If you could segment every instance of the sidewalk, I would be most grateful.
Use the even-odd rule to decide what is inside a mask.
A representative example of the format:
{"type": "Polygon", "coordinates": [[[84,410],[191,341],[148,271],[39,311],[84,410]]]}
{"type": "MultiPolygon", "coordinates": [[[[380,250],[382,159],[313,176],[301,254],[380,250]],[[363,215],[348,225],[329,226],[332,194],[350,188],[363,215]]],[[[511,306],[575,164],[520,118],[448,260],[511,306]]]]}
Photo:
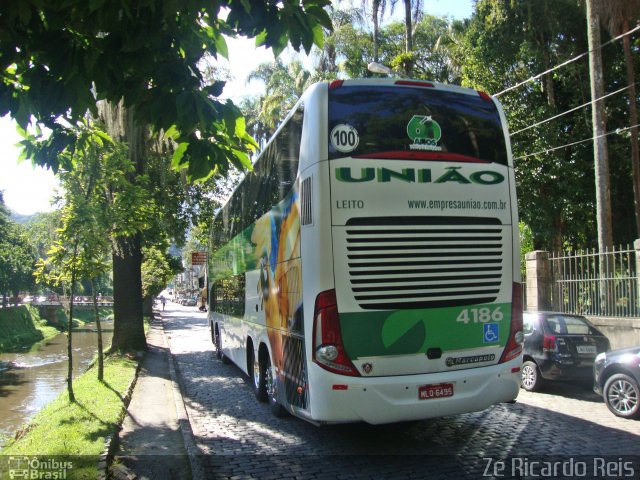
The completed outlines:
{"type": "Polygon", "coordinates": [[[144,357],[128,410],[119,435],[119,446],[110,470],[111,478],[122,480],[144,479],[153,480],[176,479],[192,479],[190,463],[180,422],[188,422],[179,388],[176,382],[176,377],[161,318],[163,312],[155,311],[156,318],[152,320],[147,336],[149,350],[144,357]]]}

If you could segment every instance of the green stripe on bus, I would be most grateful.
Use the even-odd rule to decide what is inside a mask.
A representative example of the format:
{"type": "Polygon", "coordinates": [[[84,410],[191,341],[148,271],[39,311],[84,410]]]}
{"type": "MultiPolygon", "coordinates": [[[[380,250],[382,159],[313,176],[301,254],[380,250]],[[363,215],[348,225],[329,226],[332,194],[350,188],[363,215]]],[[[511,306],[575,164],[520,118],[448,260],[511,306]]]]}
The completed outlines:
{"type": "MultiPolygon", "coordinates": [[[[511,313],[511,303],[412,310],[340,313],[342,337],[345,348],[350,358],[426,353],[429,348],[439,348],[443,351],[457,350],[506,345],[510,329],[511,313]],[[494,338],[491,334],[485,339],[485,324],[497,324],[498,334],[496,341],[488,341],[494,338]]],[[[495,327],[486,327],[495,332],[495,327]]]]}

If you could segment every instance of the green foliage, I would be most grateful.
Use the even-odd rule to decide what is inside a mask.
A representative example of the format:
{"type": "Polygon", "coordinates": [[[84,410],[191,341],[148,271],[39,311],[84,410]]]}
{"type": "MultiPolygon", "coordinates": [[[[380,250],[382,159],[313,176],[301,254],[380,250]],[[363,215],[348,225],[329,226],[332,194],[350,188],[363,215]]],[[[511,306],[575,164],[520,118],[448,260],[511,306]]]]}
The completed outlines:
{"type": "MultiPolygon", "coordinates": [[[[576,62],[536,81],[528,83],[500,96],[509,122],[517,182],[520,214],[523,221],[531,227],[536,248],[559,250],[563,243],[586,246],[593,245],[595,238],[595,206],[592,147],[590,142],[551,151],[549,149],[591,137],[590,109],[580,109],[551,122],[531,128],[536,123],[580,105],[590,98],[588,69],[584,62],[576,62]]],[[[506,2],[495,0],[480,0],[460,45],[463,84],[494,94],[566,60],[586,51],[586,33],[584,12],[571,0],[543,0],[536,2],[506,2]]]]}
{"type": "Polygon", "coordinates": [[[142,278],[143,298],[157,296],[167,284],[171,278],[182,270],[182,265],[179,259],[173,258],[165,254],[156,247],[143,248],[142,278]]]}
{"type": "Polygon", "coordinates": [[[526,254],[535,250],[533,240],[533,233],[531,229],[528,225],[521,221],[519,224],[520,252],[521,258],[521,273],[524,279],[526,275],[526,254]]]}
{"type": "Polygon", "coordinates": [[[258,121],[268,132],[269,136],[274,133],[277,127],[312,82],[311,73],[305,69],[300,61],[294,60],[287,65],[283,64],[279,59],[274,62],[261,64],[253,71],[249,75],[247,80],[262,80],[265,84],[266,94],[259,99],[258,121]]]}
{"type": "Polygon", "coordinates": [[[35,251],[30,243],[24,227],[9,220],[9,216],[0,191],[0,294],[4,295],[9,292],[13,292],[16,297],[21,290],[29,290],[33,283],[32,272],[35,262],[35,251]]]}
{"type": "MultiPolygon", "coordinates": [[[[68,169],[60,173],[61,183],[65,191],[65,204],[61,211],[57,236],[47,252],[47,258],[39,261],[36,275],[40,280],[53,286],[70,285],[73,292],[75,280],[98,277],[108,271],[109,265],[107,260],[110,250],[109,227],[115,225],[118,230],[126,232],[137,228],[136,217],[136,208],[142,200],[137,197],[146,195],[126,184],[125,173],[131,166],[126,157],[125,147],[115,143],[104,133],[85,122],[79,122],[73,130],[75,134],[74,148],[66,150],[59,156],[68,169]],[[122,220],[124,208],[118,208],[124,204],[134,213],[134,218],[122,220]],[[117,205],[111,212],[107,212],[106,205],[110,203],[117,205]]],[[[42,146],[38,139],[27,138],[29,145],[34,151],[42,146]]]]}
{"type": "Polygon", "coordinates": [[[187,176],[192,179],[207,177],[212,172],[225,172],[230,163],[239,168],[249,165],[248,154],[255,144],[246,132],[239,109],[230,102],[219,101],[224,82],[206,82],[197,65],[206,57],[228,56],[228,50],[222,34],[255,37],[257,45],[271,46],[278,55],[289,42],[295,50],[310,51],[312,45],[322,45],[322,28],[331,28],[330,18],[323,8],[329,4],[329,0],[284,0],[280,2],[223,2],[146,0],[139,2],[88,2],[81,0],[45,3],[35,0],[6,0],[0,19],[0,62],[3,66],[0,88],[0,115],[10,114],[25,129],[32,116],[52,131],[45,148],[38,151],[25,150],[25,155],[37,164],[50,166],[56,173],[62,166],[62,159],[57,154],[71,146],[77,138],[67,125],[73,125],[89,111],[97,115],[96,100],[106,100],[115,104],[123,99],[125,107],[135,110],[138,123],[152,125],[156,131],[172,132],[171,137],[178,146],[174,155],[174,167],[187,169],[187,176]],[[229,10],[225,21],[221,13],[222,6],[229,10]]]}

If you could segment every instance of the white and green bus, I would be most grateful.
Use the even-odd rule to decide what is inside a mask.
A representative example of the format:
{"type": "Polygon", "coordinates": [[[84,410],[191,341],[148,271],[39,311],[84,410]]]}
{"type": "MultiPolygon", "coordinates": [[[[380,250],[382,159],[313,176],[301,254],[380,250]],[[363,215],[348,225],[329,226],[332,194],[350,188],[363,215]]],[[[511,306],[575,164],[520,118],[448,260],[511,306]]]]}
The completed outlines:
{"type": "Polygon", "coordinates": [[[519,391],[522,356],[522,314],[517,207],[514,173],[505,116],[498,102],[484,93],[450,85],[394,79],[367,79],[319,83],[310,87],[292,110],[213,222],[208,322],[217,357],[234,363],[249,376],[257,399],[268,402],[275,415],[289,412],[317,424],[363,421],[374,424],[414,420],[481,410],[500,402],[514,401],[519,391]]]}

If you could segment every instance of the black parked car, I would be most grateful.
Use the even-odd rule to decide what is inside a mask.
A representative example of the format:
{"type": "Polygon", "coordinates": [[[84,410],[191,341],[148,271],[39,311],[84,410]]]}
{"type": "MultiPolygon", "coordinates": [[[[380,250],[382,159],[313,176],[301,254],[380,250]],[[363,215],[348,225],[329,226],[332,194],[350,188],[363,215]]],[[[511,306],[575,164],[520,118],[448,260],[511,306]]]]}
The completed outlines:
{"type": "Polygon", "coordinates": [[[525,337],[524,348],[524,356],[522,370],[522,386],[525,390],[532,391],[538,390],[545,380],[581,380],[587,382],[591,379],[594,360],[599,353],[608,351],[610,347],[609,340],[583,316],[553,312],[524,312],[523,319],[525,337]]]}
{"type": "Polygon", "coordinates": [[[593,367],[594,383],[594,391],[602,396],[607,406],[612,413],[622,418],[640,418],[640,405],[639,401],[640,393],[640,346],[636,346],[604,353],[597,356],[593,367]]]}

